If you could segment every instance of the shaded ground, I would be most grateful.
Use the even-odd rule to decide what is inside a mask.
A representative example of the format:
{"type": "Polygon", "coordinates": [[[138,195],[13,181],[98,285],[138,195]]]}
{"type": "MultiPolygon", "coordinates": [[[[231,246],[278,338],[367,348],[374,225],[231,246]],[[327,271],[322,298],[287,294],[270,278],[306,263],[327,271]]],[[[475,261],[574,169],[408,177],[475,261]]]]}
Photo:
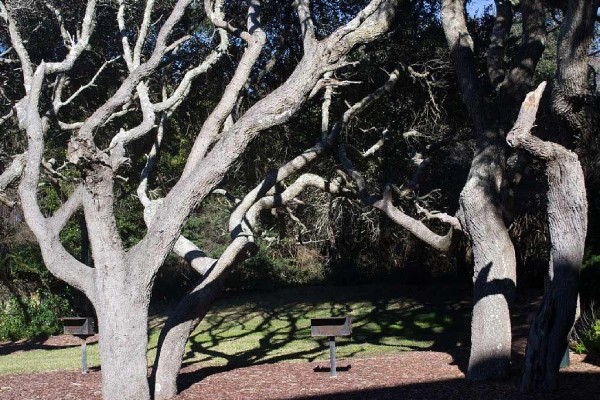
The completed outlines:
{"type": "MultiPolygon", "coordinates": [[[[327,360],[316,360],[253,364],[254,357],[241,357],[224,365],[211,366],[204,362],[185,366],[179,381],[181,393],[175,400],[202,399],[340,399],[458,399],[462,400],[477,399],[580,399],[585,400],[600,399],[600,368],[598,363],[583,356],[571,354],[572,366],[561,372],[561,387],[559,391],[550,395],[526,396],[518,392],[517,385],[527,329],[527,318],[539,299],[530,295],[518,299],[514,317],[514,355],[513,380],[499,383],[474,383],[463,379],[468,355],[468,346],[457,346],[456,339],[447,341],[435,341],[434,351],[410,351],[389,353],[376,356],[360,356],[338,360],[338,366],[347,370],[338,372],[338,378],[329,378],[327,360]]],[[[0,376],[0,399],[101,399],[100,386],[100,372],[96,370],[86,375],[76,372],[57,372],[0,376]]],[[[38,343],[39,346],[68,346],[77,344],[54,338],[52,343],[38,343]]],[[[0,354],[7,354],[6,346],[0,345],[0,354]]],[[[20,349],[13,346],[11,351],[20,351],[26,348],[20,349]]]]}
{"type": "MultiPolygon", "coordinates": [[[[475,383],[467,381],[452,356],[442,352],[413,351],[374,357],[339,360],[340,367],[352,366],[349,370],[338,372],[338,378],[331,378],[326,370],[327,362],[288,362],[261,365],[219,372],[213,368],[188,368],[183,372],[181,381],[183,391],[175,400],[204,399],[322,399],[330,400],[355,399],[401,399],[405,400],[458,399],[462,400],[479,399],[485,400],[532,399],[575,399],[590,400],[600,398],[600,367],[585,361],[583,356],[572,355],[572,366],[561,373],[561,389],[552,395],[524,396],[517,391],[516,380],[498,383],[475,383]],[[325,367],[323,372],[315,372],[320,367],[325,367]]],[[[56,372],[27,375],[0,376],[0,399],[12,400],[37,399],[101,399],[99,370],[86,375],[76,372],[56,372]]],[[[515,368],[515,377],[519,371],[515,368]]]]}

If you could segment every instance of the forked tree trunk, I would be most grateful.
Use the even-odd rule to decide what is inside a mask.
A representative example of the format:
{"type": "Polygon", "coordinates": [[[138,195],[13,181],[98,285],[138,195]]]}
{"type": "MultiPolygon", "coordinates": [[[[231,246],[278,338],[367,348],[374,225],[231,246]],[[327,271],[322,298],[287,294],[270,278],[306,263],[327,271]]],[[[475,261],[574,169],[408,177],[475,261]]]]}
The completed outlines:
{"type": "Polygon", "coordinates": [[[148,339],[147,333],[148,309],[149,299],[139,295],[145,291],[136,290],[136,285],[132,284],[125,279],[118,282],[113,276],[107,278],[104,284],[104,290],[96,303],[96,309],[99,327],[100,358],[102,371],[102,388],[103,400],[149,400],[150,396],[148,381],[147,352],[148,339]]]}
{"type": "Polygon", "coordinates": [[[498,205],[499,187],[502,177],[502,159],[504,151],[501,145],[495,146],[491,145],[477,155],[472,164],[470,175],[460,197],[460,216],[462,225],[471,242],[474,258],[474,302],[471,327],[471,351],[468,369],[468,378],[473,380],[494,379],[504,379],[508,377],[511,352],[511,332],[510,309],[513,301],[516,282],[516,261],[514,249],[503,220],[501,210],[498,205]]]}
{"type": "Polygon", "coordinates": [[[587,224],[587,203],[583,172],[577,156],[563,148],[553,160],[546,164],[546,175],[548,180],[547,205],[548,219],[551,247],[549,272],[551,279],[540,309],[529,332],[523,378],[521,388],[525,391],[537,390],[548,391],[557,388],[560,363],[568,344],[568,337],[574,323],[577,306],[579,274],[583,256],[587,224]]]}

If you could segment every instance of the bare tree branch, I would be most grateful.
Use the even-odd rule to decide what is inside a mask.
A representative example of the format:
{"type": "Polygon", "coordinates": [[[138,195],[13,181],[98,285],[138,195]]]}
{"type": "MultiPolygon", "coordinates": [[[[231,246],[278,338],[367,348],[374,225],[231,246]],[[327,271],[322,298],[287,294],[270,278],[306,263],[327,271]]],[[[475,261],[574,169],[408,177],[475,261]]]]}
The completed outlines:
{"type": "Polygon", "coordinates": [[[53,5],[51,1],[45,0],[44,5],[53,13],[56,18],[63,40],[64,45],[68,48],[71,48],[75,44],[73,39],[67,30],[64,24],[64,20],[60,11],[60,10],[53,5]]]}
{"type": "Polygon", "coordinates": [[[31,80],[33,76],[33,67],[28,53],[25,47],[13,17],[11,16],[11,12],[5,6],[3,2],[0,2],[0,12],[8,23],[9,32],[12,46],[20,59],[23,76],[24,85],[27,94],[29,92],[31,85],[31,80]]]}
{"type": "MultiPolygon", "coordinates": [[[[219,139],[223,124],[232,111],[241,90],[247,81],[252,69],[258,58],[266,41],[266,36],[263,30],[254,25],[252,34],[247,40],[249,44],[241,59],[231,80],[227,86],[218,104],[205,121],[197,137],[187,162],[182,176],[186,177],[200,160],[204,158],[209,148],[215,141],[219,139]]],[[[253,11],[252,6],[249,10],[250,15],[253,11]]]]}
{"type": "Polygon", "coordinates": [[[577,155],[557,143],[548,142],[531,135],[531,130],[535,123],[537,111],[546,86],[546,82],[542,82],[535,91],[530,92],[526,97],[522,104],[518,118],[513,128],[507,136],[507,143],[512,147],[525,150],[529,154],[538,159],[548,162],[556,159],[560,156],[570,159],[577,159],[577,155]]]}
{"type": "Polygon", "coordinates": [[[442,0],[441,18],[443,27],[453,63],[461,89],[464,101],[477,130],[482,130],[485,123],[485,112],[483,108],[483,99],[475,65],[475,61],[473,51],[474,43],[468,31],[464,11],[464,5],[462,0],[442,0]]]}
{"type": "Polygon", "coordinates": [[[151,15],[154,4],[154,0],[147,0],[142,23],[140,27],[137,40],[134,49],[132,62],[135,67],[140,65],[143,46],[145,42],[150,24],[151,20],[151,15]]]}
{"type": "Polygon", "coordinates": [[[71,46],[69,52],[63,61],[55,63],[48,63],[46,69],[46,73],[49,74],[65,72],[71,69],[76,61],[89,44],[89,40],[94,29],[96,20],[95,16],[96,4],[96,0],[89,0],[87,4],[86,11],[82,23],[81,31],[76,43],[71,46]]]}
{"type": "Polygon", "coordinates": [[[196,77],[206,72],[220,60],[227,51],[229,45],[229,41],[227,33],[224,29],[218,29],[220,42],[216,49],[209,54],[204,61],[194,68],[186,72],[186,73],[178,86],[170,96],[159,103],[154,104],[153,106],[155,113],[176,107],[189,93],[191,86],[191,84],[196,77]]]}
{"type": "Polygon", "coordinates": [[[487,64],[488,76],[494,88],[503,81],[506,73],[504,59],[506,47],[506,41],[511,29],[513,17],[512,6],[510,0],[495,0],[496,10],[496,17],[490,40],[490,44],[487,51],[487,64]]]}
{"type": "Polygon", "coordinates": [[[79,130],[78,135],[72,140],[71,145],[73,157],[73,161],[77,161],[79,157],[77,149],[85,148],[91,151],[95,149],[93,138],[93,131],[104,123],[119,107],[123,105],[130,99],[134,89],[157,68],[167,48],[167,41],[175,25],[181,18],[186,8],[192,0],[178,0],[167,20],[161,28],[156,39],[155,47],[151,55],[147,61],[132,71],[112,97],[100,107],[87,119],[79,130]]]}
{"type": "MultiPolygon", "coordinates": [[[[60,94],[54,99],[53,104],[55,115],[63,107],[69,104],[74,100],[84,91],[90,88],[95,86],[95,82],[100,75],[108,65],[119,59],[115,58],[105,62],[97,71],[88,83],[79,87],[69,98],[63,101],[60,97],[60,94]]],[[[63,91],[57,91],[57,93],[61,93],[63,91]]]]}
{"type": "MultiPolygon", "coordinates": [[[[14,157],[12,162],[10,166],[4,170],[0,176],[0,193],[3,193],[10,184],[20,178],[23,172],[25,165],[27,155],[24,153],[14,157]]],[[[15,203],[11,202],[11,207],[15,203]]]]}
{"type": "MultiPolygon", "coordinates": [[[[235,36],[239,37],[249,43],[252,41],[252,35],[249,31],[245,31],[239,28],[235,27],[225,20],[225,18],[222,12],[223,4],[224,0],[205,0],[204,5],[206,14],[215,27],[219,28],[228,32],[235,36]]],[[[254,7],[252,3],[250,7],[254,7]]]]}
{"type": "Polygon", "coordinates": [[[353,164],[347,156],[345,146],[341,145],[339,151],[339,157],[346,173],[351,176],[353,180],[357,185],[359,197],[365,205],[371,206],[378,209],[386,214],[392,221],[406,229],[421,240],[436,249],[443,252],[447,252],[450,248],[452,241],[452,232],[452,227],[447,234],[443,236],[439,235],[432,231],[420,221],[409,216],[393,205],[392,200],[392,189],[388,185],[381,199],[377,199],[369,194],[365,179],[359,171],[354,168],[353,164]]]}
{"type": "Polygon", "coordinates": [[[448,215],[448,214],[436,211],[430,211],[421,206],[417,202],[415,205],[418,212],[424,215],[427,219],[431,219],[438,220],[451,226],[454,230],[458,231],[462,231],[462,227],[459,221],[456,217],[448,215]]]}
{"type": "Polygon", "coordinates": [[[305,51],[310,51],[312,47],[316,46],[317,40],[315,34],[315,30],[310,11],[310,0],[297,0],[293,3],[296,8],[299,18],[300,25],[303,38],[303,45],[305,51]]]}

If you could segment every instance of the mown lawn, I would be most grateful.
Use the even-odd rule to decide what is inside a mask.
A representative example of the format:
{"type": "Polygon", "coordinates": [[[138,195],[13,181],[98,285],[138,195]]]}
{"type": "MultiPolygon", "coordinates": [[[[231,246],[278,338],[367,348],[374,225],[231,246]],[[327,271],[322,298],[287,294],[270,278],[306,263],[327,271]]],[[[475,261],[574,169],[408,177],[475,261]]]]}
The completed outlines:
{"type": "MultiPolygon", "coordinates": [[[[299,288],[256,293],[228,294],[215,304],[211,311],[190,337],[183,366],[198,362],[220,365],[240,366],[274,362],[325,359],[329,356],[326,338],[317,339],[310,337],[310,318],[317,317],[353,315],[353,332],[351,337],[337,338],[337,357],[357,357],[378,353],[411,350],[447,350],[467,345],[469,326],[469,311],[468,290],[451,285],[408,286],[396,285],[366,285],[360,286],[299,288]]],[[[76,369],[80,367],[80,347],[47,348],[41,343],[38,349],[5,354],[0,346],[0,374],[76,369]]],[[[158,314],[151,319],[149,330],[149,365],[154,360],[159,330],[164,320],[164,314],[158,314]]],[[[88,345],[88,366],[99,366],[98,344],[88,345]]]]}

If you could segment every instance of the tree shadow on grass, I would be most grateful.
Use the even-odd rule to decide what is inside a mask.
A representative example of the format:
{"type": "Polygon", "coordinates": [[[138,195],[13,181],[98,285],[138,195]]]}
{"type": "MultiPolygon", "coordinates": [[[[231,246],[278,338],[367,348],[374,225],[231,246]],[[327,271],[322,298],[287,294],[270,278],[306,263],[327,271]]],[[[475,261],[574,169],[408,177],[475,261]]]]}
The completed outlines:
{"type": "Polygon", "coordinates": [[[462,285],[438,285],[425,286],[377,285],[350,287],[323,287],[280,290],[270,294],[267,301],[263,300],[264,295],[257,293],[240,299],[229,299],[217,305],[215,311],[206,317],[203,323],[190,339],[191,346],[184,358],[184,368],[202,362],[222,361],[223,365],[204,367],[180,374],[179,388],[183,390],[199,380],[213,374],[247,366],[295,360],[311,361],[328,358],[328,344],[326,338],[311,338],[309,325],[312,317],[353,315],[353,331],[351,337],[337,339],[338,354],[343,358],[354,357],[382,347],[388,347],[403,351],[409,350],[438,351],[450,353],[461,369],[465,368],[468,357],[470,312],[471,308],[470,290],[462,285]],[[241,346],[248,350],[235,351],[235,341],[251,341],[251,346],[241,346]],[[198,362],[197,353],[203,357],[198,362]],[[228,343],[232,351],[222,343],[228,343]]]}
{"type": "MultiPolygon", "coordinates": [[[[14,342],[10,342],[0,343],[0,356],[8,355],[14,353],[35,350],[59,350],[80,347],[82,343],[81,339],[71,336],[61,335],[49,338],[45,337],[36,338],[14,342]]],[[[97,343],[97,337],[87,339],[87,345],[97,343]]]]}

